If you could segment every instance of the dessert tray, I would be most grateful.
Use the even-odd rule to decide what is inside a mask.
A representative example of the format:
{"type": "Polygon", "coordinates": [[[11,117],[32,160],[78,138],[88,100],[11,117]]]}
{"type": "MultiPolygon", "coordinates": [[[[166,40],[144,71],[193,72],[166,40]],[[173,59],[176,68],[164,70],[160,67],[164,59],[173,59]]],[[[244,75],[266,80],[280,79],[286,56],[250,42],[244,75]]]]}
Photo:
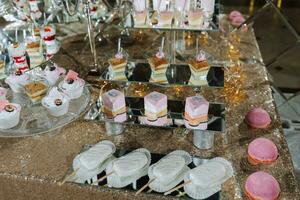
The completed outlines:
{"type": "MultiPolygon", "coordinates": [[[[121,124],[130,124],[146,126],[151,126],[143,123],[143,118],[145,118],[144,113],[145,112],[144,107],[144,99],[141,97],[125,97],[125,99],[127,110],[127,120],[121,124]]],[[[221,103],[215,103],[209,102],[208,120],[207,122],[208,126],[206,131],[221,132],[225,132],[225,105],[221,103]]],[[[167,125],[158,127],[162,128],[173,128],[184,127],[184,121],[185,101],[175,100],[168,100],[168,108],[167,121],[168,119],[167,125]]],[[[99,101],[92,105],[90,110],[85,116],[85,120],[92,120],[106,122],[115,122],[111,119],[107,118],[102,109],[102,105],[99,101]],[[94,115],[97,113],[97,116],[94,115]]]]}
{"type": "MultiPolygon", "coordinates": [[[[133,186],[133,184],[131,184],[121,189],[111,188],[113,190],[125,190],[133,192],[137,192],[138,191],[149,182],[149,177],[146,175],[136,181],[136,186],[133,186]]],[[[104,171],[97,175],[97,179],[93,178],[94,179],[87,180],[83,183],[88,186],[93,185],[93,187],[108,187],[107,184],[107,179],[101,180],[101,178],[105,176],[105,171],[104,171]]],[[[72,166],[71,166],[67,172],[64,177],[64,181],[69,182],[76,184],[82,185],[84,184],[80,183],[76,182],[76,176],[72,176],[75,172],[72,166]]],[[[204,159],[197,157],[192,157],[192,162],[187,166],[191,169],[201,165],[202,164],[206,163],[211,159],[204,159]]],[[[181,188],[167,195],[174,197],[179,197],[183,199],[194,199],[190,197],[185,193],[183,188],[181,188]]],[[[161,154],[153,153],[150,152],[151,156],[151,161],[150,165],[156,163],[164,157],[166,156],[165,154],[161,154]]],[[[133,151],[126,149],[116,149],[115,153],[112,155],[117,158],[118,158],[133,151]]],[[[162,193],[158,193],[148,188],[143,191],[143,195],[152,194],[160,196],[161,196],[165,195],[162,193]]],[[[221,191],[219,191],[204,200],[219,200],[221,195],[220,196],[221,191]]],[[[81,153],[91,148],[94,145],[85,145],[82,149],[80,153],[81,153]]]]}
{"type": "MultiPolygon", "coordinates": [[[[197,26],[189,24],[188,15],[189,15],[187,11],[182,11],[183,8],[176,8],[176,5],[162,5],[160,6],[161,10],[167,14],[167,12],[171,13],[172,17],[168,16],[162,16],[155,10],[154,5],[155,5],[154,0],[151,0],[149,5],[148,5],[147,9],[143,10],[143,8],[134,8],[138,11],[133,11],[129,16],[131,20],[126,20],[125,27],[129,28],[146,29],[170,30],[178,30],[201,31],[218,31],[219,27],[219,21],[218,17],[220,13],[220,1],[216,0],[214,5],[214,9],[209,17],[204,17],[204,22],[203,26],[197,26]],[[161,18],[164,18],[164,21],[170,21],[166,23],[161,23],[161,18]],[[170,9],[170,7],[174,7],[174,9],[170,9]],[[166,6],[167,8],[162,7],[166,6]],[[170,18],[172,19],[165,19],[170,18]]],[[[190,6],[184,6],[186,10],[190,6]]],[[[195,5],[196,8],[200,7],[200,5],[195,5]]],[[[192,10],[195,8],[191,8],[188,10],[192,10]]]]}
{"type": "MultiPolygon", "coordinates": [[[[220,88],[224,87],[224,68],[221,66],[211,66],[205,80],[204,79],[203,84],[198,85],[191,84],[189,81],[191,77],[191,72],[190,68],[188,64],[171,64],[168,68],[166,72],[166,83],[159,83],[150,81],[151,77],[151,69],[149,63],[145,62],[127,62],[125,74],[129,82],[144,82],[159,85],[164,85],[168,86],[177,85],[202,86],[216,87],[220,87],[220,88]]],[[[113,77],[108,68],[106,68],[102,73],[100,77],[101,80],[119,81],[117,80],[113,80],[113,77]]]]}
{"type": "MultiPolygon", "coordinates": [[[[10,103],[17,104],[21,105],[20,119],[18,124],[12,128],[6,129],[0,129],[0,137],[22,137],[38,135],[56,130],[70,123],[80,117],[83,112],[87,111],[91,102],[91,96],[89,86],[87,85],[84,86],[82,94],[79,98],[70,100],[69,103],[68,110],[65,114],[61,116],[57,116],[51,115],[49,110],[43,105],[42,101],[33,102],[25,91],[18,93],[13,92],[9,87],[3,85],[7,90],[6,98],[10,103]]],[[[34,81],[44,80],[38,74],[43,70],[40,68],[36,68],[33,70],[25,72],[25,74],[30,74],[30,76],[34,78],[33,82],[34,81]]],[[[48,95],[51,88],[56,87],[61,80],[62,82],[62,76],[56,84],[52,86],[48,85],[47,91],[48,95]]],[[[54,111],[55,114],[60,111],[54,111]]]]}

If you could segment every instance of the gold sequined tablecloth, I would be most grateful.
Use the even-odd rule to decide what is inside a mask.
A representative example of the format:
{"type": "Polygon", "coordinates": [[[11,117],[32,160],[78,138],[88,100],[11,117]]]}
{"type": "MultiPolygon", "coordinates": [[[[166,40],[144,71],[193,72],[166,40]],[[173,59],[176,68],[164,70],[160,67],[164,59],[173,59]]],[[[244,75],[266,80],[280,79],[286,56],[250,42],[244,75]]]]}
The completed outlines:
{"type": "MultiPolygon", "coordinates": [[[[29,199],[51,199],[55,200],[82,199],[177,199],[174,197],[149,194],[134,195],[133,191],[111,189],[104,187],[89,186],[69,183],[59,186],[58,182],[64,177],[71,165],[74,157],[82,149],[85,144],[93,144],[104,139],[108,139],[115,143],[118,148],[132,149],[142,147],[149,149],[152,153],[167,153],[176,149],[182,149],[202,158],[209,158],[221,156],[231,161],[235,170],[235,176],[222,185],[221,200],[245,199],[243,188],[246,179],[252,172],[263,170],[272,174],[280,182],[281,192],[280,199],[295,200],[300,198],[298,187],[295,177],[291,159],[281,126],[280,120],[276,109],[265,67],[259,63],[253,64],[247,64],[243,63],[238,70],[244,77],[243,84],[235,83],[243,95],[240,99],[232,102],[231,89],[224,85],[228,92],[223,93],[223,89],[202,88],[202,94],[210,101],[226,102],[226,132],[222,134],[216,134],[214,148],[209,150],[199,150],[192,144],[192,134],[183,135],[171,130],[165,129],[126,126],[125,133],[114,137],[105,135],[104,124],[97,122],[79,120],[68,125],[60,130],[51,133],[33,137],[19,138],[0,138],[0,199],[6,200],[29,199]],[[249,143],[255,138],[260,136],[268,138],[275,142],[279,150],[280,155],[277,161],[271,165],[254,167],[248,164],[246,150],[249,143]],[[252,108],[258,106],[264,108],[272,115],[272,125],[266,130],[253,130],[248,128],[244,121],[245,114],[252,108]]],[[[101,82],[85,76],[89,70],[87,66],[92,62],[91,56],[87,49],[86,53],[81,53],[82,45],[78,40],[64,43],[62,52],[54,58],[62,67],[74,68],[87,78],[91,83],[101,85],[101,82]]],[[[242,57],[252,57],[261,58],[253,32],[249,32],[240,34],[241,40],[239,47],[242,57]]],[[[214,54],[217,58],[222,59],[222,54],[217,46],[211,45],[206,50],[214,54]]],[[[185,89],[183,93],[177,94],[169,92],[170,96],[177,95],[182,98],[192,94],[193,90],[185,89]]],[[[211,35],[216,44],[220,44],[222,39],[218,32],[211,35]]],[[[100,62],[107,50],[99,47],[99,56],[100,62]]],[[[225,81],[233,74],[232,70],[228,69],[225,73],[225,81]]],[[[143,47],[132,47],[135,52],[143,47]]],[[[99,88],[95,87],[94,92],[96,97],[99,88]]]]}

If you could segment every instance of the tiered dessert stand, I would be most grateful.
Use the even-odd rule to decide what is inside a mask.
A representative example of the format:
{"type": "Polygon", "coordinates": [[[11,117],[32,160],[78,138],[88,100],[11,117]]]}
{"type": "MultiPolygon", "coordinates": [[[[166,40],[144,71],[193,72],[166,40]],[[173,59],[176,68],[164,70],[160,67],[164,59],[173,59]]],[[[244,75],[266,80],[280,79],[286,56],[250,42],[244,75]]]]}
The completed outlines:
{"type": "MultiPolygon", "coordinates": [[[[102,104],[101,99],[97,102],[86,116],[86,120],[96,120],[106,122],[107,133],[112,134],[121,134],[124,130],[123,125],[127,124],[142,125],[138,119],[143,115],[143,96],[136,97],[126,96],[126,91],[131,83],[142,85],[147,88],[154,84],[163,93],[167,94],[169,90],[173,90],[180,87],[184,90],[184,87],[193,87],[197,95],[201,95],[202,86],[211,89],[216,89],[221,92],[224,85],[224,62],[220,62],[215,59],[213,55],[208,55],[208,59],[211,67],[207,77],[208,85],[201,86],[199,85],[190,85],[189,81],[191,74],[189,67],[187,63],[188,59],[196,54],[196,45],[192,46],[194,50],[189,51],[185,49],[185,44],[181,44],[185,41],[185,35],[194,34],[198,37],[208,31],[218,31],[219,23],[218,21],[220,5],[216,2],[214,11],[205,23],[207,23],[206,27],[196,28],[182,23],[175,26],[175,22],[168,26],[152,25],[148,18],[145,25],[135,25],[132,19],[134,10],[126,16],[126,23],[120,25],[125,29],[138,31],[137,30],[143,31],[145,29],[159,32],[166,35],[165,41],[165,48],[169,58],[170,64],[167,70],[166,75],[168,80],[168,84],[162,84],[149,82],[151,71],[147,60],[142,60],[130,59],[126,67],[126,73],[128,81],[117,81],[113,80],[107,66],[101,66],[100,75],[100,80],[104,80],[106,84],[114,84],[118,85],[118,89],[125,91],[127,109],[128,120],[122,124],[113,122],[109,119],[105,117],[105,114],[101,112],[101,108],[102,104]]],[[[225,108],[223,103],[217,102],[210,102],[208,126],[207,130],[193,130],[194,137],[193,141],[194,145],[201,149],[209,149],[213,147],[214,138],[214,134],[225,132],[225,118],[224,114],[225,108]]],[[[178,128],[183,127],[184,104],[184,100],[180,99],[173,99],[168,101],[168,117],[171,122],[167,126],[159,128],[178,128]]],[[[153,14],[152,7],[148,7],[149,15],[153,14]]],[[[125,41],[131,35],[127,35],[127,38],[121,38],[125,41]]],[[[189,132],[191,130],[181,129],[185,132],[189,132]]],[[[148,5],[153,6],[152,0],[148,5]]]]}

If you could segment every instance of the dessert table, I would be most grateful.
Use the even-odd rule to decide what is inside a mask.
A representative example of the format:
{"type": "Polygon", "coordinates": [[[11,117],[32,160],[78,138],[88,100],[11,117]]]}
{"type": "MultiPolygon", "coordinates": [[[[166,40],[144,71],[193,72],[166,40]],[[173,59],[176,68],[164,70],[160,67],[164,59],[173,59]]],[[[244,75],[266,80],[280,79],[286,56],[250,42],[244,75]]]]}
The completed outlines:
{"type": "MultiPolygon", "coordinates": [[[[240,40],[238,47],[243,62],[239,65],[225,68],[225,84],[224,89],[214,89],[207,87],[201,88],[201,94],[209,101],[222,102],[226,104],[226,133],[215,134],[215,143],[213,148],[208,150],[200,150],[192,144],[192,135],[176,129],[163,129],[126,125],[124,133],[117,136],[107,136],[104,124],[96,121],[86,121],[83,116],[78,120],[58,130],[39,136],[19,138],[0,138],[0,197],[5,197],[6,200],[13,199],[111,199],[178,199],[176,197],[142,193],[136,197],[134,191],[87,185],[81,185],[67,182],[62,185],[58,185],[69,170],[73,159],[82,149],[84,145],[97,143],[98,141],[106,139],[111,140],[119,149],[133,149],[143,147],[154,153],[166,154],[177,149],[181,149],[201,158],[210,158],[221,156],[232,162],[235,173],[233,177],[223,184],[220,194],[220,199],[245,199],[244,187],[246,179],[251,173],[261,170],[269,172],[278,180],[281,188],[280,199],[300,199],[300,195],[291,159],[271,90],[268,74],[263,64],[259,49],[255,37],[254,32],[251,28],[246,32],[238,32],[240,40]],[[277,146],[280,156],[274,164],[263,166],[252,166],[247,161],[247,146],[254,139],[261,136],[271,139],[277,146]],[[261,107],[268,111],[272,119],[271,127],[264,130],[256,130],[248,128],[244,121],[244,117],[249,110],[255,107],[261,107]]],[[[79,34],[66,38],[62,42],[62,49],[52,60],[62,67],[71,68],[80,72],[93,87],[92,92],[93,98],[97,99],[100,89],[104,82],[97,77],[88,73],[93,60],[87,45],[83,40],[84,35],[80,35],[79,24],[67,28],[60,26],[59,31],[72,32],[72,28],[79,34]],[[82,51],[85,47],[87,51],[82,51]]],[[[135,44],[125,48],[136,57],[142,56],[140,49],[150,49],[155,47],[153,40],[154,35],[151,31],[144,30],[135,34],[135,44]]],[[[204,49],[220,60],[224,59],[224,46],[222,46],[223,35],[219,33],[210,33],[213,42],[204,49]]],[[[102,46],[97,46],[99,63],[105,63],[105,57],[115,48],[115,44],[109,42],[102,46]]],[[[196,92],[190,87],[182,88],[178,86],[175,91],[167,91],[171,97],[183,98],[196,92]]],[[[137,83],[129,84],[128,91],[132,91],[132,95],[138,95],[136,91],[139,87],[137,83]]],[[[155,86],[150,89],[155,91],[155,86]]]]}

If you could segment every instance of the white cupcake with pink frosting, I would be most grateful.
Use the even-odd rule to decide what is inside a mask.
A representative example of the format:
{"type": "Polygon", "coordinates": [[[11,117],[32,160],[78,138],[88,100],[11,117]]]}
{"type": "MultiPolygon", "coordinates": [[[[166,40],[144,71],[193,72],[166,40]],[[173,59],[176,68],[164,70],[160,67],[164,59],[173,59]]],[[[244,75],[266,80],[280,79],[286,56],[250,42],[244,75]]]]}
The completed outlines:
{"type": "Polygon", "coordinates": [[[53,87],[55,88],[52,88],[47,96],[42,99],[42,105],[49,111],[50,115],[57,117],[60,116],[64,115],[68,112],[69,106],[69,98],[63,93],[59,91],[58,91],[57,87],[53,87]]]}
{"type": "Polygon", "coordinates": [[[7,100],[0,100],[0,129],[9,129],[14,127],[17,126],[20,120],[20,118],[21,106],[18,104],[9,103],[9,101],[7,100]]]}
{"type": "Polygon", "coordinates": [[[55,85],[60,76],[64,75],[66,72],[67,71],[63,68],[57,66],[57,64],[52,64],[54,65],[48,66],[46,67],[44,71],[44,74],[43,74],[45,78],[49,83],[51,85],[55,85]]]}
{"type": "Polygon", "coordinates": [[[70,99],[76,99],[80,97],[82,95],[85,83],[86,82],[82,79],[78,77],[78,73],[74,72],[76,71],[69,70],[69,71],[65,78],[62,82],[59,83],[59,88],[66,94],[67,94],[70,99]]]}
{"type": "Polygon", "coordinates": [[[18,71],[14,74],[12,74],[7,77],[5,81],[5,83],[9,85],[13,92],[17,93],[21,93],[23,91],[23,87],[27,82],[29,79],[29,75],[22,73],[22,71],[18,71]]]}

